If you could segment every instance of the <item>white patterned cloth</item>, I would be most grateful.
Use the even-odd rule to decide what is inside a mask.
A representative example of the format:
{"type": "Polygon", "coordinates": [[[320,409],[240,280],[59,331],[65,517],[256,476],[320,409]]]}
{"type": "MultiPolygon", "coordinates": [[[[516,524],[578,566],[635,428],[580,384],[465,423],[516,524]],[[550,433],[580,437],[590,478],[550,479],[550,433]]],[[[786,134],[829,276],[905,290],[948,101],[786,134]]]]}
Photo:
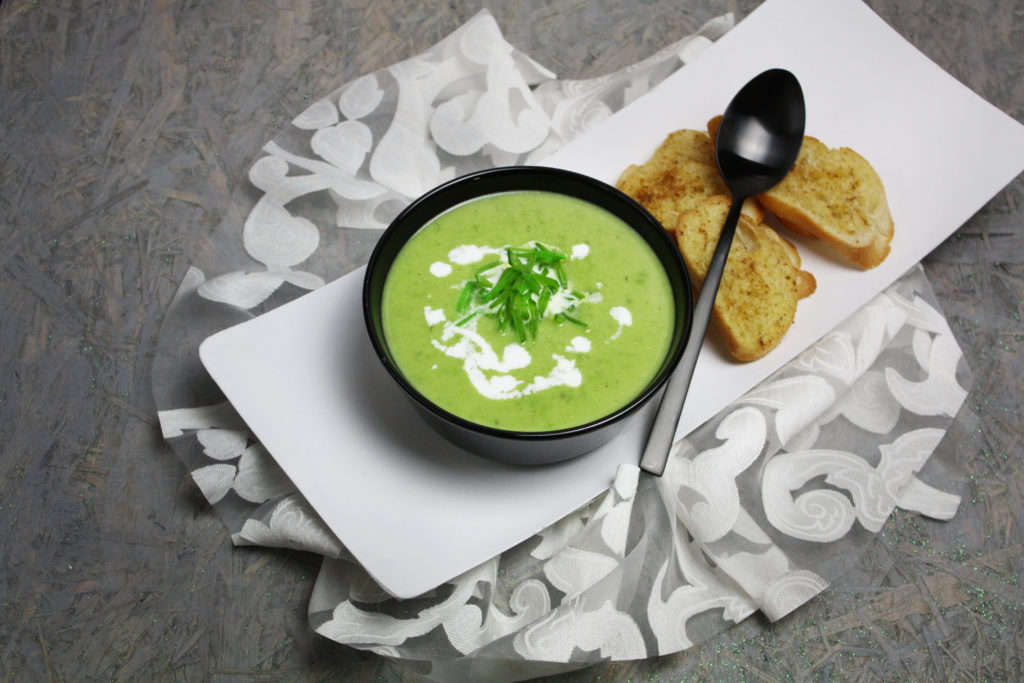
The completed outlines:
{"type": "Polygon", "coordinates": [[[965,398],[969,379],[961,353],[918,266],[812,347],[676,445],[662,479],[625,464],[605,494],[519,545],[418,599],[399,601],[386,594],[349,555],[219,393],[197,360],[198,343],[208,335],[280,305],[364,263],[381,229],[414,197],[450,178],[486,167],[536,162],[657,84],[733,25],[731,15],[721,18],[641,63],[605,78],[564,82],[508,45],[490,14],[484,11],[425,53],[347,84],[311,106],[262,151],[225,222],[214,232],[208,252],[187,274],[163,324],[154,373],[154,388],[163,432],[239,545],[305,549],[325,557],[308,609],[314,630],[335,641],[403,660],[430,663],[430,678],[509,680],[562,671],[600,661],[634,659],[679,652],[758,611],[775,621],[816,596],[849,565],[868,536],[879,531],[896,505],[942,520],[954,516],[960,499],[917,478],[926,463],[943,475],[936,448],[965,398]]]}

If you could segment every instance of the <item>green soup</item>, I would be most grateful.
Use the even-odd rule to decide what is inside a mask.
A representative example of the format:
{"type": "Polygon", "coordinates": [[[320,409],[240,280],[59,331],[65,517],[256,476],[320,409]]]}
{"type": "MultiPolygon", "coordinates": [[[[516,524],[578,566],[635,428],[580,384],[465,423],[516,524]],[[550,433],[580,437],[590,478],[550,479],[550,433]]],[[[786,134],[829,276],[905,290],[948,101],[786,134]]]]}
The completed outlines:
{"type": "Polygon", "coordinates": [[[420,229],[399,252],[384,285],[382,312],[385,340],[400,371],[419,392],[451,413],[480,424],[508,430],[547,431],[581,425],[611,413],[638,396],[657,373],[668,350],[674,324],[674,303],[669,281],[654,252],[636,232],[614,215],[585,201],[555,193],[527,191],[487,196],[455,207],[420,229]]]}

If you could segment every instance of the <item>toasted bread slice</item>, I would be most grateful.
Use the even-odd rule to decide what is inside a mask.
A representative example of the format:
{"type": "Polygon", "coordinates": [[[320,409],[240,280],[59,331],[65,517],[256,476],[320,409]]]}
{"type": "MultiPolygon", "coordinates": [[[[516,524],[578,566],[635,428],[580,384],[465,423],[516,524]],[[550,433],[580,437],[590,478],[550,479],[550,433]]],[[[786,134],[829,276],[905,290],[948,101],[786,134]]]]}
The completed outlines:
{"type": "MultiPolygon", "coordinates": [[[[865,269],[871,268],[883,262],[889,252],[894,227],[882,181],[869,162],[850,148],[831,149],[813,137],[805,136],[799,156],[792,170],[778,185],[757,197],[766,210],[776,215],[782,224],[797,233],[820,239],[850,261],[865,269]]],[[[713,140],[721,120],[719,115],[708,122],[709,137],[713,140]]]]}
{"type": "MultiPolygon", "coordinates": [[[[680,213],[696,207],[705,197],[729,192],[717,169],[712,140],[705,132],[692,130],[679,130],[670,134],[648,161],[641,165],[631,165],[621,175],[617,183],[618,188],[635,199],[656,217],[667,230],[673,230],[680,213]]],[[[763,211],[757,202],[749,201],[744,204],[744,212],[757,221],[761,220],[763,211]]]]}
{"type": "Polygon", "coordinates": [[[894,228],[883,184],[872,166],[856,152],[848,148],[830,149],[815,138],[805,137],[800,154],[794,167],[782,182],[757,199],[787,227],[799,233],[820,239],[852,262],[865,269],[879,265],[888,255],[894,228]]]}
{"type": "MultiPolygon", "coordinates": [[[[798,299],[813,292],[816,285],[812,274],[800,270],[800,258],[795,248],[768,226],[742,214],[740,219],[713,308],[713,324],[721,333],[731,354],[738,360],[749,361],[759,359],[777,346],[794,321],[798,299]]],[[[702,285],[730,205],[730,199],[722,194],[703,199],[696,207],[680,213],[675,229],[675,236],[686,265],[698,287],[702,285]]]]}

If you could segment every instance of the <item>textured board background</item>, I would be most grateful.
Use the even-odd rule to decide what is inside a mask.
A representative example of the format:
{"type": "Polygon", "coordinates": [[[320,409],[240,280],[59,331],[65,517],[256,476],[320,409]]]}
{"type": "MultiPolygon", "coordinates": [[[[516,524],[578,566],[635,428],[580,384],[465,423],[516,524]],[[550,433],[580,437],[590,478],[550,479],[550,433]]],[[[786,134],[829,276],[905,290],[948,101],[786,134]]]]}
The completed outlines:
{"type": "MultiPolygon", "coordinates": [[[[0,585],[0,677],[9,680],[416,680],[415,674],[374,655],[343,648],[310,632],[305,607],[320,562],[308,554],[233,548],[228,535],[160,437],[148,384],[155,334],[178,283],[216,225],[260,146],[313,100],[349,79],[423,51],[481,9],[481,2],[431,0],[218,2],[6,0],[0,5],[0,585]]],[[[963,504],[955,520],[943,524],[898,512],[841,581],[792,617],[770,626],[753,619],[686,653],[661,659],[594,667],[552,680],[956,679],[1018,679],[1024,676],[1023,444],[1024,353],[1024,179],[1019,177],[925,260],[925,267],[975,376],[974,390],[947,441],[962,477],[963,504]]],[[[509,42],[564,77],[598,76],[635,62],[728,10],[741,17],[758,4],[749,0],[529,1],[490,5],[509,42]]],[[[930,58],[1018,121],[1024,120],[1024,8],[1018,0],[869,0],[868,4],[930,58]]]]}

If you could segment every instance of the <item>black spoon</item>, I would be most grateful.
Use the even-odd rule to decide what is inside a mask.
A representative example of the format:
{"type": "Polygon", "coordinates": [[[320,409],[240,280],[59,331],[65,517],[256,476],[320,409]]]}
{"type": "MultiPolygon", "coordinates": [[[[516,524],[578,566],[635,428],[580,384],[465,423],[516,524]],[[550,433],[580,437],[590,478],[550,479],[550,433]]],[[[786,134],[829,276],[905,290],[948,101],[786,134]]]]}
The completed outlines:
{"type": "Polygon", "coordinates": [[[663,473],[709,320],[743,202],[750,197],[768,190],[782,180],[794,164],[802,144],[805,121],[805,110],[802,90],[794,74],[782,69],[772,69],[759,74],[741,89],[726,108],[717,132],[715,149],[718,167],[732,194],[732,203],[694,308],[691,337],[685,351],[665,390],[640,463],[642,469],[659,477],[663,473]]]}

